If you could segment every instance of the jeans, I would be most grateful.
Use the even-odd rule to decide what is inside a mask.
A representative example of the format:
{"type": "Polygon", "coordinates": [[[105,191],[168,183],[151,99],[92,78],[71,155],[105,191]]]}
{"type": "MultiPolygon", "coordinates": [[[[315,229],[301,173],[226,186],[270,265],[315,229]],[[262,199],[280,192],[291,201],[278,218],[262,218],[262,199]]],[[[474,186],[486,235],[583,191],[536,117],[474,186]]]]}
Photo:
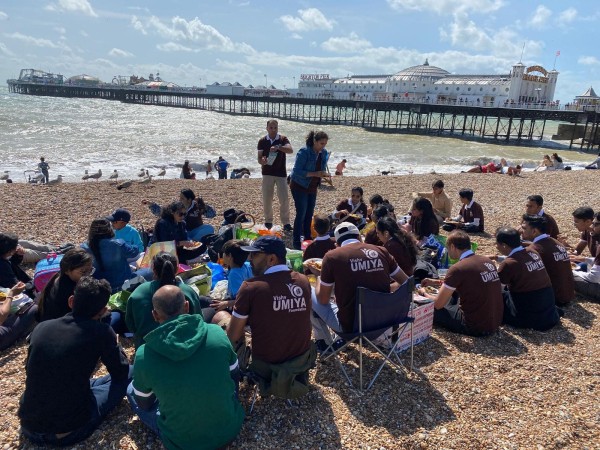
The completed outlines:
{"type": "Polygon", "coordinates": [[[160,436],[160,432],[158,426],[158,415],[160,417],[159,404],[157,400],[152,407],[147,410],[140,408],[135,398],[135,395],[133,389],[133,383],[130,383],[127,388],[126,395],[131,407],[133,411],[148,428],[153,431],[156,435],[160,436]]]}
{"type": "Polygon", "coordinates": [[[208,224],[204,224],[190,231],[188,231],[188,236],[190,240],[196,241],[200,241],[203,236],[214,233],[214,228],[212,225],[208,224]]]}
{"type": "Polygon", "coordinates": [[[311,194],[292,189],[292,195],[294,199],[296,211],[296,216],[294,221],[293,238],[293,242],[294,248],[299,249],[301,248],[301,241],[300,236],[304,236],[306,240],[311,238],[311,224],[315,208],[317,193],[311,194]]]}
{"type": "Polygon", "coordinates": [[[331,344],[333,340],[329,332],[329,328],[336,332],[341,332],[342,329],[337,316],[338,310],[337,304],[331,301],[327,304],[323,305],[317,301],[314,289],[313,288],[311,297],[312,301],[312,308],[311,321],[316,340],[324,339],[327,344],[331,344]]]}
{"type": "Polygon", "coordinates": [[[218,170],[218,179],[227,179],[227,170],[218,170]]]}
{"type": "Polygon", "coordinates": [[[90,418],[87,423],[62,438],[57,438],[55,434],[51,433],[38,433],[22,428],[23,434],[32,442],[38,445],[66,446],[75,444],[84,440],[91,435],[113,408],[117,407],[125,395],[128,385],[131,381],[133,372],[133,366],[130,367],[128,379],[117,382],[112,382],[110,374],[102,377],[90,380],[90,418]]]}
{"type": "Polygon", "coordinates": [[[33,328],[35,324],[35,316],[37,312],[37,305],[33,305],[28,311],[21,315],[15,314],[10,314],[3,324],[0,327],[0,351],[4,350],[11,346],[19,339],[26,336],[33,328]]]}

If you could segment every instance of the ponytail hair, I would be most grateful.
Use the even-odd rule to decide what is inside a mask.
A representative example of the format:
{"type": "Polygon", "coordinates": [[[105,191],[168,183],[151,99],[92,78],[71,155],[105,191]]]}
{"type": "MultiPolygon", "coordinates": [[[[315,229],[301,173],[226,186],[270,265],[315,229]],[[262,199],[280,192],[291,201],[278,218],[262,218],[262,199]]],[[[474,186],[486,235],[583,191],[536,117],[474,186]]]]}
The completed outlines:
{"type": "Polygon", "coordinates": [[[312,129],[306,137],[306,147],[313,147],[314,142],[324,139],[329,139],[327,134],[323,131],[318,131],[316,132],[312,129]]]}
{"type": "Polygon", "coordinates": [[[411,235],[398,226],[397,222],[392,217],[383,217],[376,223],[376,230],[382,233],[386,231],[390,234],[391,238],[396,240],[406,249],[412,265],[416,265],[418,252],[419,252],[414,240],[411,235]]]}
{"type": "Polygon", "coordinates": [[[176,278],[178,263],[177,257],[165,252],[160,252],[152,259],[152,267],[155,277],[159,282],[159,287],[167,285],[178,285],[176,278]]]}

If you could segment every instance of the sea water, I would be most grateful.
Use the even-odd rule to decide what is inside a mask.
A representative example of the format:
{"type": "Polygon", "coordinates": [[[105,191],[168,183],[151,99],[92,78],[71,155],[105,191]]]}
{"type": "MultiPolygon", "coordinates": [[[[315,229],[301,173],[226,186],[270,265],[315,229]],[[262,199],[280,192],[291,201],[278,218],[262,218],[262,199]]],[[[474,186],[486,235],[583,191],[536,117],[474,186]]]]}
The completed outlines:
{"type": "MultiPolygon", "coordinates": [[[[234,168],[249,168],[253,177],[261,175],[256,152],[258,140],[265,135],[267,118],[224,114],[219,112],[132,104],[96,99],[61,98],[32,96],[8,93],[7,87],[0,87],[0,172],[9,171],[14,182],[25,182],[42,155],[50,165],[51,179],[63,174],[65,181],[80,181],[86,169],[90,174],[102,169],[104,180],[117,168],[120,179],[136,178],[142,168],[155,175],[162,167],[166,167],[166,178],[179,178],[183,161],[189,159],[200,178],[205,178],[204,169],[208,160],[215,162],[220,155],[234,168]]],[[[558,143],[555,149],[541,148],[538,140],[527,146],[503,145],[445,137],[370,132],[356,127],[323,125],[279,120],[279,131],[289,137],[295,151],[304,146],[306,134],[312,129],[325,130],[329,136],[327,148],[332,154],[329,167],[333,173],[339,160],[347,159],[347,168],[343,175],[367,176],[389,171],[396,174],[437,172],[442,173],[457,172],[504,157],[513,165],[520,164],[531,169],[538,165],[544,154],[558,151],[567,164],[579,169],[592,159],[591,155],[566,150],[558,143]]],[[[556,131],[557,123],[547,122],[544,142],[556,131]]],[[[287,158],[288,172],[293,167],[294,155],[287,158]]]]}

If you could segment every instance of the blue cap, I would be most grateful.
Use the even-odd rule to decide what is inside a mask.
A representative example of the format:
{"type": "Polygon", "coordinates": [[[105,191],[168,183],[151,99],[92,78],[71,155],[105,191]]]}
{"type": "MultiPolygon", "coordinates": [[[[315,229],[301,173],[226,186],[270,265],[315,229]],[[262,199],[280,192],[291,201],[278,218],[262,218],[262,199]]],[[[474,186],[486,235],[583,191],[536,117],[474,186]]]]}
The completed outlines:
{"type": "Polygon", "coordinates": [[[255,240],[251,245],[247,246],[241,246],[240,248],[245,251],[250,252],[262,252],[268,254],[274,254],[281,258],[285,258],[287,252],[284,241],[277,237],[268,235],[267,236],[263,236],[255,240]]]}

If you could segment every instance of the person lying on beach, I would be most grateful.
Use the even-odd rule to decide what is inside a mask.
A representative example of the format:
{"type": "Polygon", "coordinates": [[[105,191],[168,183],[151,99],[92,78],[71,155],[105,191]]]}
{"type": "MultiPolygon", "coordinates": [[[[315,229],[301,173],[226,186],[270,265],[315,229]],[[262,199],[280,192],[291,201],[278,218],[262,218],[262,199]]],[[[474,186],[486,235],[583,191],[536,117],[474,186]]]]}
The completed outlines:
{"type": "Polygon", "coordinates": [[[600,153],[598,153],[598,158],[597,158],[591,163],[586,166],[585,165],[585,169],[599,169],[600,167],[600,153]]]}
{"type": "Polygon", "coordinates": [[[518,176],[520,175],[522,170],[522,166],[518,165],[514,167],[509,165],[504,157],[503,159],[502,157],[500,164],[502,168],[500,173],[506,174],[510,176],[518,176]]]}
{"type": "Polygon", "coordinates": [[[447,231],[451,231],[456,228],[460,228],[467,232],[484,232],[484,215],[482,206],[473,200],[474,193],[472,189],[461,189],[459,192],[459,198],[462,205],[459,215],[451,220],[446,220],[442,228],[447,231]]]}
{"type": "Polygon", "coordinates": [[[472,168],[466,171],[466,173],[497,173],[501,172],[502,168],[501,165],[496,165],[493,161],[489,163],[484,165],[479,165],[472,168]]]}

